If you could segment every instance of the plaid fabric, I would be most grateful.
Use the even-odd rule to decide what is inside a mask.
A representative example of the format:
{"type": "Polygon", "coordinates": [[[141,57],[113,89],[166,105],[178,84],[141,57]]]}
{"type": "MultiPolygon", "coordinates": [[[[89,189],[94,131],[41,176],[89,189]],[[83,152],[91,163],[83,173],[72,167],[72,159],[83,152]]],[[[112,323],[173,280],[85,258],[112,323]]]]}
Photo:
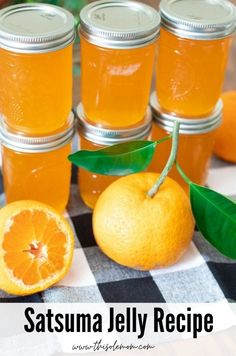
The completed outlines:
{"type": "MultiPolygon", "coordinates": [[[[78,194],[76,169],[74,167],[72,176],[71,195],[67,211],[67,217],[75,233],[75,251],[72,267],[68,275],[60,283],[44,292],[25,297],[19,297],[9,296],[0,290],[0,302],[7,302],[165,302],[169,303],[176,302],[214,302],[223,300],[236,301],[236,294],[235,273],[236,263],[220,254],[204,240],[199,232],[195,231],[193,241],[182,259],[175,265],[164,269],[141,272],[123,267],[113,262],[102,253],[96,245],[92,232],[91,217],[91,210],[83,204],[78,194]]],[[[235,183],[236,171],[236,166],[227,164],[214,158],[209,173],[208,185],[214,189],[231,197],[236,197],[236,187],[235,183]]],[[[4,195],[1,184],[0,204],[4,205],[4,195]]]]}

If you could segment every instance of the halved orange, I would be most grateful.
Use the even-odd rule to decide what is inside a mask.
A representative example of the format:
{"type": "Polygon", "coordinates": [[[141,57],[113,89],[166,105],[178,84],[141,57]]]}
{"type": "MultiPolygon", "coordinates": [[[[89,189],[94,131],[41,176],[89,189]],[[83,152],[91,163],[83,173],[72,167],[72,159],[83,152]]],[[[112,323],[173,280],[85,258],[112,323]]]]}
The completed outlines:
{"type": "Polygon", "coordinates": [[[74,239],[73,232],[69,224],[64,217],[52,208],[42,203],[34,201],[18,201],[9,204],[0,210],[0,289],[12,294],[19,295],[26,295],[35,293],[44,290],[62,279],[68,271],[72,261],[74,246],[74,239]]]}

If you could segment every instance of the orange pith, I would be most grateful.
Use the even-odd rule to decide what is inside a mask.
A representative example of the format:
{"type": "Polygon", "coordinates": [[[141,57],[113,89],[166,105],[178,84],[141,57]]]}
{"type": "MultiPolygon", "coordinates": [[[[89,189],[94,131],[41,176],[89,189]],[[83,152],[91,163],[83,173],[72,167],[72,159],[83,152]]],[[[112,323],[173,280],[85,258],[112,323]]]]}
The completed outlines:
{"type": "MultiPolygon", "coordinates": [[[[27,201],[28,205],[23,202],[10,203],[9,206],[15,205],[17,208],[22,203],[22,209],[18,208],[15,212],[11,213],[5,218],[1,228],[1,264],[3,267],[0,278],[0,287],[10,293],[17,294],[30,294],[46,288],[55,283],[63,277],[68,270],[71,262],[73,251],[73,234],[67,222],[57,212],[43,204],[31,202],[27,201]]],[[[0,212],[0,221],[1,220],[1,210],[0,212]]]]}

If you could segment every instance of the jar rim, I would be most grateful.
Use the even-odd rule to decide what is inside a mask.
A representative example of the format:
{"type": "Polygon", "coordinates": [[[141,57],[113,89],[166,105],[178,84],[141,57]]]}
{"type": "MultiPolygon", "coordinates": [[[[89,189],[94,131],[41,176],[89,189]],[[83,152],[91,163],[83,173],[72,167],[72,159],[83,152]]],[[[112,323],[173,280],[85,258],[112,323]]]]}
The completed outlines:
{"type": "Polygon", "coordinates": [[[24,3],[26,4],[11,5],[0,10],[0,48],[13,52],[22,53],[42,53],[49,52],[61,49],[71,44],[75,38],[75,20],[73,15],[68,11],[63,8],[54,5],[38,3],[24,3]]]}
{"type": "Polygon", "coordinates": [[[148,107],[145,115],[142,121],[138,124],[133,127],[118,129],[109,129],[97,126],[97,125],[92,123],[86,118],[83,107],[81,102],[76,109],[77,123],[79,134],[90,141],[97,144],[106,145],[111,145],[119,143],[127,142],[135,140],[143,139],[148,136],[151,130],[152,121],[152,117],[150,107],[148,107]]]}
{"type": "Polygon", "coordinates": [[[65,124],[61,130],[51,135],[43,136],[44,135],[32,136],[25,136],[16,132],[12,131],[5,123],[4,119],[1,116],[0,121],[0,140],[2,145],[6,147],[19,152],[32,153],[40,153],[52,151],[60,148],[64,146],[72,140],[75,133],[75,123],[74,114],[71,112],[65,124]]]}
{"type": "Polygon", "coordinates": [[[87,5],[80,11],[80,19],[81,23],[79,27],[79,34],[89,42],[102,47],[111,48],[123,49],[141,47],[154,42],[158,38],[160,29],[160,16],[157,10],[150,6],[145,4],[130,0],[117,0],[113,1],[109,0],[98,0],[87,5]]]}
{"type": "Polygon", "coordinates": [[[160,126],[168,132],[172,132],[174,125],[175,121],[178,121],[180,124],[179,134],[188,134],[193,135],[206,133],[214,130],[220,126],[222,119],[222,115],[223,103],[221,99],[219,99],[213,111],[208,115],[203,117],[195,118],[189,118],[177,116],[171,114],[163,111],[160,107],[155,92],[152,92],[150,99],[150,103],[152,111],[154,121],[160,126]]]}
{"type": "Polygon", "coordinates": [[[161,26],[170,32],[182,38],[201,40],[219,39],[227,37],[233,34],[236,29],[236,7],[227,0],[170,0],[161,0],[160,6],[161,26]]]}

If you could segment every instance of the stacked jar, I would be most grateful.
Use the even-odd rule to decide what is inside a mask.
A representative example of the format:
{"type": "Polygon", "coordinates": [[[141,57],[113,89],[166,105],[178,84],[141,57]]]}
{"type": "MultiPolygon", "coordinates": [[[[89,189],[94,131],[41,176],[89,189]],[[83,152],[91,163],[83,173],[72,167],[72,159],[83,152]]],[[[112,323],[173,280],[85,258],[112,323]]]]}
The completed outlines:
{"type": "MultiPolygon", "coordinates": [[[[222,112],[222,103],[220,98],[232,35],[235,31],[236,18],[234,5],[225,0],[162,0],[160,4],[161,27],[156,72],[156,90],[151,97],[151,105],[153,113],[153,138],[157,139],[162,135],[172,132],[175,119],[180,122],[180,137],[178,159],[183,169],[191,180],[199,184],[205,184],[208,164],[213,149],[215,130],[219,126],[222,112]]],[[[170,144],[166,143],[158,149],[158,153],[151,164],[150,170],[157,168],[162,169],[170,151],[170,144]]],[[[170,176],[178,180],[187,191],[187,185],[178,177],[175,169],[171,171],[170,176]]]]}
{"type": "MultiPolygon", "coordinates": [[[[152,126],[152,116],[149,106],[142,123],[131,128],[126,129],[126,128],[114,130],[115,129],[106,129],[89,123],[84,114],[82,103],[77,107],[78,126],[80,134],[80,146],[81,150],[96,150],[111,146],[112,145],[138,140],[147,140],[150,138],[152,126]]],[[[88,171],[80,167],[79,171],[80,193],[83,200],[89,208],[94,208],[98,198],[108,185],[112,183],[118,176],[105,176],[88,171]]]]}
{"type": "MultiPolygon", "coordinates": [[[[113,143],[129,141],[139,132],[144,132],[138,137],[145,137],[144,127],[150,126],[150,121],[147,126],[148,106],[156,48],[159,35],[160,17],[157,11],[149,6],[138,2],[119,0],[115,1],[103,0],[94,2],[84,7],[80,14],[81,23],[79,29],[81,52],[81,94],[82,102],[79,106],[78,111],[79,120],[88,129],[80,133],[81,149],[89,147],[96,150],[97,146],[106,146],[107,140],[107,135],[114,138],[113,143]],[[83,132],[97,132],[97,137],[93,136],[92,143],[88,144],[88,137],[83,132]],[[130,134],[124,140],[124,133],[127,129],[130,134]]],[[[111,181],[104,177],[102,185],[98,188],[97,184],[101,183],[101,179],[93,179],[93,173],[86,177],[83,171],[79,175],[79,183],[82,197],[92,208],[98,196],[111,181]],[[88,202],[84,195],[94,195],[93,202],[88,202]],[[91,182],[86,189],[84,180],[91,182]],[[87,190],[89,189],[91,194],[87,190]]]]}
{"type": "Polygon", "coordinates": [[[72,104],[72,47],[75,35],[74,26],[74,18],[68,11],[55,6],[44,4],[21,4],[8,7],[0,11],[0,65],[1,69],[0,78],[0,133],[2,146],[3,178],[7,202],[25,199],[37,200],[47,203],[60,211],[64,210],[68,200],[71,169],[67,157],[71,149],[71,142],[74,132],[74,118],[71,112],[72,104]]]}

